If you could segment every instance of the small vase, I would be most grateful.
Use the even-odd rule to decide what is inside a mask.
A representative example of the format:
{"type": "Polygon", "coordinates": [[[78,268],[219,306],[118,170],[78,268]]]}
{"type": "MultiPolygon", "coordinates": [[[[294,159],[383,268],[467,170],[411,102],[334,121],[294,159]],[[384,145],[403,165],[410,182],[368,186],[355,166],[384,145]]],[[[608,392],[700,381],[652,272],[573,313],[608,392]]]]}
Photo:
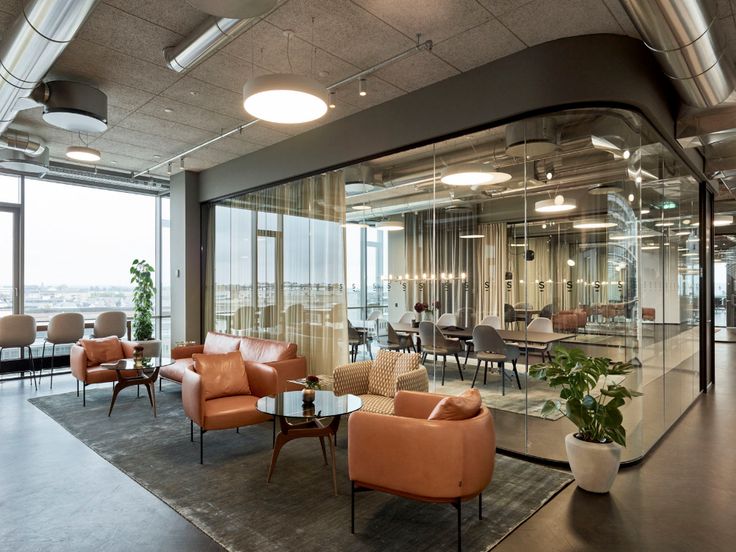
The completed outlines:
{"type": "Polygon", "coordinates": [[[303,403],[306,404],[310,405],[314,402],[315,398],[315,390],[311,388],[303,388],[302,393],[303,403]]]}

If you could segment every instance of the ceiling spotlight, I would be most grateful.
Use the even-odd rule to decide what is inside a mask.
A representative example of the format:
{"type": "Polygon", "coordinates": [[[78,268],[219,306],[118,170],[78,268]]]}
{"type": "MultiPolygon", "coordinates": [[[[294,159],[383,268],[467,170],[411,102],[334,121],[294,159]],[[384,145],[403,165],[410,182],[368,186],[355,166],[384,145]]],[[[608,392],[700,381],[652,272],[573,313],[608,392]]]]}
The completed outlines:
{"type": "Polygon", "coordinates": [[[397,231],[404,230],[404,225],[402,221],[398,220],[390,219],[385,220],[377,222],[376,225],[376,229],[380,230],[391,231],[397,231]]]}
{"type": "Polygon", "coordinates": [[[309,122],[320,118],[328,111],[327,89],[321,84],[308,77],[294,74],[266,74],[248,80],[243,87],[244,105],[245,110],[252,116],[265,121],[283,124],[295,124],[309,122]]]}
{"type": "Polygon", "coordinates": [[[162,110],[166,113],[172,113],[174,109],[167,107],[162,110]]]}
{"type": "Polygon", "coordinates": [[[181,157],[180,160],[180,169],[183,170],[185,169],[185,157],[181,157]]]}
{"type": "Polygon", "coordinates": [[[484,237],[484,235],[482,234],[462,234],[458,237],[461,239],[480,239],[484,237]]]}
{"type": "Polygon", "coordinates": [[[492,166],[479,163],[468,163],[449,167],[443,171],[440,181],[445,184],[456,186],[471,186],[495,184],[506,182],[512,178],[511,174],[495,171],[492,166]]]}
{"type": "Polygon", "coordinates": [[[546,176],[547,181],[552,180],[553,176],[553,172],[551,171],[547,171],[545,176],[546,176]]]}
{"type": "Polygon", "coordinates": [[[603,220],[589,219],[584,219],[573,222],[573,227],[577,229],[602,229],[614,227],[617,225],[613,222],[608,222],[603,220]]]}
{"type": "Polygon", "coordinates": [[[576,264],[576,262],[572,259],[568,259],[566,262],[569,267],[574,267],[576,264]]]}
{"type": "Polygon", "coordinates": [[[173,163],[169,162],[167,168],[167,174],[170,175],[171,175],[172,171],[172,164],[173,163]]]}
{"type": "Polygon", "coordinates": [[[689,219],[685,219],[682,221],[684,225],[689,225],[691,222],[691,220],[689,219]]]}
{"type": "Polygon", "coordinates": [[[362,98],[363,97],[367,95],[367,89],[366,91],[367,86],[367,82],[365,78],[360,78],[359,81],[359,94],[362,98]]]}
{"type": "Polygon", "coordinates": [[[635,180],[636,184],[640,184],[642,183],[642,179],[641,176],[636,176],[635,180]]]}
{"type": "Polygon", "coordinates": [[[328,106],[331,110],[336,108],[335,98],[336,94],[334,91],[330,91],[329,94],[329,99],[328,106]]]}
{"type": "Polygon", "coordinates": [[[66,157],[77,161],[94,162],[101,160],[101,153],[96,149],[85,146],[69,146],[66,151],[66,157]]]}
{"type": "Polygon", "coordinates": [[[542,224],[542,229],[546,229],[547,228],[547,224],[545,223],[542,224]]]}
{"type": "Polygon", "coordinates": [[[633,202],[635,198],[634,194],[632,193],[628,195],[628,200],[629,202],[633,202]]]}
{"type": "Polygon", "coordinates": [[[629,159],[631,154],[629,150],[624,150],[623,153],[623,158],[625,159],[629,159]]]}
{"type": "Polygon", "coordinates": [[[731,215],[716,215],[713,219],[713,225],[717,227],[726,226],[733,224],[735,218],[731,215]]]}
{"type": "Polygon", "coordinates": [[[542,213],[559,213],[573,210],[577,207],[576,200],[566,199],[561,194],[552,199],[542,200],[535,202],[535,211],[542,213]]]}

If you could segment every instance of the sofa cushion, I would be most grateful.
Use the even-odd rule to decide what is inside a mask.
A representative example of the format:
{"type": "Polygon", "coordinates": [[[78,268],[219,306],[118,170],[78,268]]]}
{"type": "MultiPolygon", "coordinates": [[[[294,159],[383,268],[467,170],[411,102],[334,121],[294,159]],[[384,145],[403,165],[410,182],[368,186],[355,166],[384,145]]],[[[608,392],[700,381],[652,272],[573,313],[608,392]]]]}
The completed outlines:
{"type": "Polygon", "coordinates": [[[208,332],[205,341],[203,351],[204,354],[218,354],[234,352],[238,351],[240,344],[240,338],[238,337],[216,332],[208,332]]]}
{"type": "Polygon", "coordinates": [[[194,360],[191,358],[183,358],[181,359],[177,359],[174,364],[161,367],[160,371],[160,375],[168,379],[176,381],[180,383],[183,381],[185,370],[189,367],[194,365],[194,360]]]}
{"type": "Polygon", "coordinates": [[[439,401],[428,417],[429,420],[462,420],[471,418],[477,415],[482,405],[480,393],[477,389],[473,388],[465,391],[458,396],[450,397],[446,397],[439,401]]]}
{"type": "Polygon", "coordinates": [[[369,372],[368,383],[368,391],[370,394],[379,395],[387,397],[394,397],[396,390],[396,364],[402,353],[395,351],[390,351],[382,348],[378,353],[369,372]]]}
{"type": "Polygon", "coordinates": [[[367,394],[369,395],[358,395],[362,402],[361,411],[365,411],[379,414],[392,415],[394,414],[394,400],[389,397],[367,394]]]}
{"type": "Polygon", "coordinates": [[[296,344],[287,342],[249,337],[239,338],[239,349],[243,359],[247,361],[262,362],[266,363],[292,359],[296,358],[297,348],[296,344]]]}
{"type": "Polygon", "coordinates": [[[269,420],[271,416],[259,412],[256,408],[258,397],[250,395],[242,395],[217,398],[206,401],[204,414],[203,427],[208,430],[225,429],[256,424],[269,420]]]}
{"type": "Polygon", "coordinates": [[[245,366],[239,352],[233,352],[224,354],[193,354],[194,370],[201,376],[202,394],[204,399],[208,400],[225,397],[250,394],[245,366]]]}
{"type": "Polygon", "coordinates": [[[122,346],[117,336],[89,339],[81,339],[79,344],[84,348],[87,359],[87,366],[95,366],[105,362],[110,362],[124,358],[122,346]]]}

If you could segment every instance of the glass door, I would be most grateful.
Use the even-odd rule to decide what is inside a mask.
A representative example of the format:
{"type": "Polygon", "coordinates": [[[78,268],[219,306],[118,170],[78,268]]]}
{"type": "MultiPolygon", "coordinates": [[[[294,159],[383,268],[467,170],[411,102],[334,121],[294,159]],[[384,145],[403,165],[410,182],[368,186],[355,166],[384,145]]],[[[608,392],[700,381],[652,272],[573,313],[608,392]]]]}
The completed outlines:
{"type": "Polygon", "coordinates": [[[19,309],[18,298],[19,298],[18,289],[19,278],[18,269],[18,210],[13,208],[0,208],[0,316],[17,313],[19,309]]]}

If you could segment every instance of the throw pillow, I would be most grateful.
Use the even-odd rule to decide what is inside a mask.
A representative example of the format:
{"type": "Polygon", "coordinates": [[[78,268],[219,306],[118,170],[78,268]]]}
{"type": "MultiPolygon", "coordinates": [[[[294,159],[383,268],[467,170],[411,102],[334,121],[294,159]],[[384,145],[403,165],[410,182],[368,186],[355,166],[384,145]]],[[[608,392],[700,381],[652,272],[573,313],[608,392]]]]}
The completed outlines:
{"type": "Polygon", "coordinates": [[[369,372],[368,387],[368,393],[388,397],[394,397],[396,392],[396,364],[402,353],[385,349],[381,349],[377,354],[372,367],[369,372]]]}
{"type": "Polygon", "coordinates": [[[109,362],[122,359],[124,355],[121,343],[117,336],[89,339],[81,339],[79,342],[84,349],[87,357],[87,366],[95,366],[105,362],[109,362]]]}
{"type": "Polygon", "coordinates": [[[457,396],[449,397],[440,400],[428,417],[429,420],[462,420],[471,418],[477,415],[482,405],[481,397],[478,389],[471,388],[457,396]]]}
{"type": "Polygon", "coordinates": [[[205,400],[238,395],[250,395],[250,390],[245,365],[239,352],[232,352],[223,354],[194,354],[192,357],[194,361],[194,369],[201,377],[202,393],[205,400]]]}
{"type": "Polygon", "coordinates": [[[203,353],[208,354],[220,354],[238,351],[240,346],[240,338],[226,334],[209,331],[206,337],[203,349],[203,353]]]}

